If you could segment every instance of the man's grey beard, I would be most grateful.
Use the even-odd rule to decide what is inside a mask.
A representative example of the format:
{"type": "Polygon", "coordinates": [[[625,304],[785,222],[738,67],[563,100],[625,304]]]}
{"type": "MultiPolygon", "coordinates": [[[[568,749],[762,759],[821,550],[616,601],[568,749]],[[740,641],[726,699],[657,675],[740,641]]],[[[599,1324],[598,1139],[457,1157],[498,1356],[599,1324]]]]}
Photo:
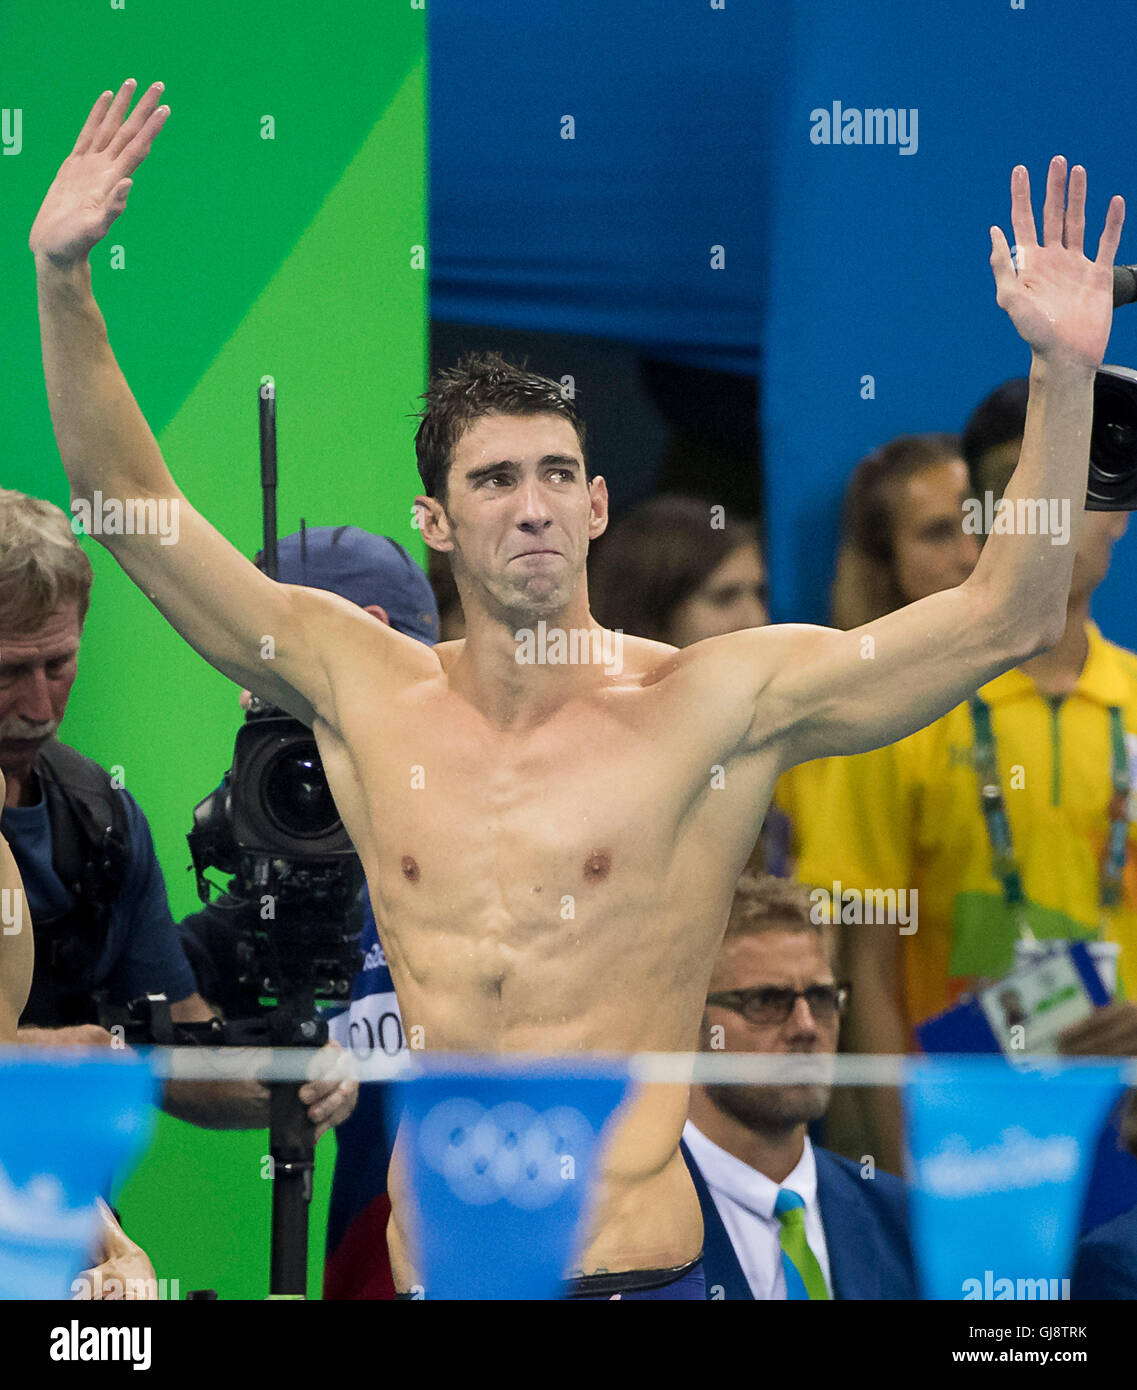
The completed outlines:
{"type": "Polygon", "coordinates": [[[0,721],[0,740],[38,740],[50,738],[57,732],[59,726],[57,721],[51,720],[44,723],[30,723],[18,715],[0,721]]]}
{"type": "Polygon", "coordinates": [[[707,1085],[705,1089],[707,1096],[718,1109],[736,1119],[748,1129],[760,1133],[779,1133],[821,1118],[827,1110],[831,1096],[831,1087],[823,1085],[799,1085],[793,1086],[707,1085]]]}

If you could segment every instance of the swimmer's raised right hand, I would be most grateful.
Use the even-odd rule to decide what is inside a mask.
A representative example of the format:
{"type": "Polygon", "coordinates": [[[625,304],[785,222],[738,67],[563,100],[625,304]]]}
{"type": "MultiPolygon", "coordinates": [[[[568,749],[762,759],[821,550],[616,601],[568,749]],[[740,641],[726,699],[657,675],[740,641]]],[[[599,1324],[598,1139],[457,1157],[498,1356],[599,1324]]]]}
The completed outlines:
{"type": "Polygon", "coordinates": [[[133,182],[130,176],[146,158],[154,139],[168,117],[170,108],[158,105],[164,84],[155,82],[143,95],[128,119],[124,119],[136,87],[131,79],[116,94],[106,91],[96,101],[71,152],[55,176],[31,229],[29,245],[38,262],[43,258],[62,269],[85,257],[123,211],[133,182]]]}

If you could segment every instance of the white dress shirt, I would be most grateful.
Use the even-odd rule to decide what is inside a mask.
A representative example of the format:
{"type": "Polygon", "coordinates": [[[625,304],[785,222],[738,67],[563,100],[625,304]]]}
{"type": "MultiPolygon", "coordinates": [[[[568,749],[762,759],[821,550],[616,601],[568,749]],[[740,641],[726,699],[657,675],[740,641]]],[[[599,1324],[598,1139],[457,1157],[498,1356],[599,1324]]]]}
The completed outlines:
{"type": "MultiPolygon", "coordinates": [[[[805,1136],[802,1156],[795,1168],[780,1185],[711,1141],[689,1121],[684,1126],[683,1139],[700,1170],[738,1258],[755,1300],[786,1299],[786,1289],[779,1236],[780,1224],[773,1210],[781,1187],[796,1191],[805,1202],[805,1229],[807,1241],[817,1259],[829,1293],[833,1295],[828,1252],[818,1203],[816,1163],[809,1137],[805,1136]]],[[[713,1287],[708,1283],[708,1294],[713,1297],[713,1287]]]]}

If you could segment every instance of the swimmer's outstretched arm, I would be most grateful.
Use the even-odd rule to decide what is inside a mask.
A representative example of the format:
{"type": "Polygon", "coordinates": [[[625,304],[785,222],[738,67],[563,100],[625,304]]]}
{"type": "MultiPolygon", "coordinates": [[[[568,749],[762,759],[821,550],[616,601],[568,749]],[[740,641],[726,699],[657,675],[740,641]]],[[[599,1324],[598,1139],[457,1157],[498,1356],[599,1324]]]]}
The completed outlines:
{"type": "Polygon", "coordinates": [[[28,244],[35,255],[44,368],[53,426],[74,499],[91,498],[97,489],[106,498],[166,504],[174,544],[159,535],[97,536],[175,628],[218,670],[311,725],[315,713],[334,726],[329,665],[353,633],[370,642],[417,645],[375,622],[354,605],[326,592],[272,583],[193,508],[176,485],[111,350],[103,318],[92,295],[88,255],[126,206],[134,172],[147,156],[170,111],[161,102],[162,84],[151,85],[126,119],[134,88],[126,83],[116,95],[106,92],[96,101],[72,151],[58,171],[32,227],[28,244]]]}
{"type": "Polygon", "coordinates": [[[991,678],[1056,644],[1065,626],[1067,600],[1086,493],[1094,375],[1107,346],[1112,316],[1112,268],[1124,217],[1123,199],[1112,198],[1094,261],[1083,256],[1086,175],[1080,165],[1071,170],[1067,203],[1065,161],[1058,156],[1050,164],[1043,216],[1043,245],[1037,242],[1027,171],[1019,165],[1011,174],[1012,220],[1018,257],[1017,271],[1002,231],[991,227],[992,263],[999,303],[1032,350],[1029,402],[1020,459],[1005,496],[1010,500],[1041,499],[1069,520],[1069,530],[1059,545],[1052,534],[992,534],[970,579],[849,632],[797,625],[749,630],[694,645],[685,651],[704,697],[702,713],[717,712],[727,744],[723,751],[743,754],[773,745],[782,767],[822,756],[852,754],[892,742],[938,719],[991,678]]]}

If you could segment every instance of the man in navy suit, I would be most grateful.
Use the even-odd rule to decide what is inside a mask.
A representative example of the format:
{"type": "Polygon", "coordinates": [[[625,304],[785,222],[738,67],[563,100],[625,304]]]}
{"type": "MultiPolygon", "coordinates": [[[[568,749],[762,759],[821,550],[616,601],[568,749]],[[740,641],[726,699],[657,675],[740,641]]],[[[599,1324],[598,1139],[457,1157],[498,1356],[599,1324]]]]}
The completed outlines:
{"type": "MultiPolygon", "coordinates": [[[[783,1085],[714,1085],[693,1087],[682,1149],[698,1191],[704,1219],[704,1264],[709,1299],[913,1299],[919,1296],[907,1233],[905,1187],[898,1178],[851,1162],[812,1144],[806,1128],[826,1113],[831,1087],[822,1083],[783,1085]]],[[[702,1026],[702,1049],[778,1054],[834,1054],[840,1021],[849,993],[832,974],[832,927],[814,918],[807,890],[784,879],[744,877],[739,881],[724,941],[712,976],[702,1026]]]]}

